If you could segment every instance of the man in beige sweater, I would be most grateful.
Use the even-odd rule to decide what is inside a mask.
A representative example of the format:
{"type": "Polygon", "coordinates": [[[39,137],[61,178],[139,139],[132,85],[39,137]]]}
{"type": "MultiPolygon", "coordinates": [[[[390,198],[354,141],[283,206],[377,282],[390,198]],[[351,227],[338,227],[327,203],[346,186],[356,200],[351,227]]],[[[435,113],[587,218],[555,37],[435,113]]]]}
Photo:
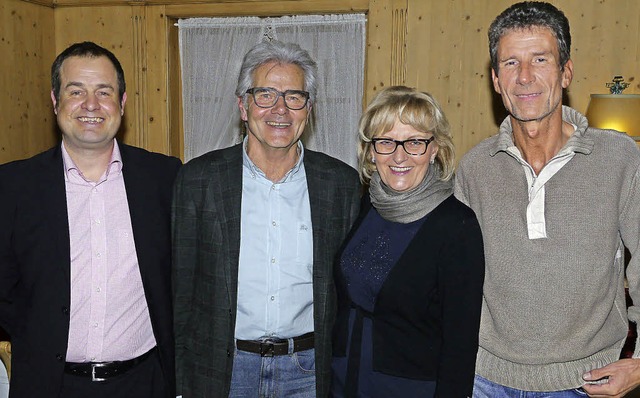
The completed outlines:
{"type": "Polygon", "coordinates": [[[589,127],[587,119],[575,110],[562,106],[563,89],[567,88],[573,78],[573,64],[570,58],[571,41],[568,21],[562,12],[548,3],[525,2],[513,5],[497,17],[490,27],[489,36],[493,85],[502,98],[509,115],[501,125],[499,133],[476,146],[461,161],[456,184],[456,195],[476,212],[482,228],[485,243],[486,273],[474,397],[529,397],[532,392],[544,392],[543,397],[621,397],[640,383],[640,345],[636,345],[633,359],[618,359],[627,334],[628,321],[640,321],[640,308],[633,306],[626,312],[624,289],[624,245],[632,256],[626,272],[632,298],[640,304],[640,153],[633,140],[621,133],[589,127]]]}

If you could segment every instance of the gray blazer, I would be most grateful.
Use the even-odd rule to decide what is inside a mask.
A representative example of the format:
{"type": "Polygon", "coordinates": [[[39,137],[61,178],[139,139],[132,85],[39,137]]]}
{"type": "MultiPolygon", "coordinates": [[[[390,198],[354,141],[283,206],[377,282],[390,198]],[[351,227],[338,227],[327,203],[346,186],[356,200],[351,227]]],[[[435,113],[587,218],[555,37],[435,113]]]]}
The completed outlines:
{"type": "MultiPolygon", "coordinates": [[[[181,169],[175,184],[172,217],[174,265],[173,270],[173,285],[176,343],[177,393],[185,398],[206,397],[225,397],[229,394],[233,363],[235,322],[236,322],[242,183],[242,148],[240,144],[232,147],[208,153],[191,161],[181,169]]],[[[317,396],[324,397],[329,395],[331,356],[331,335],[336,312],[336,301],[332,273],[332,267],[336,253],[358,214],[360,187],[357,173],[349,166],[324,154],[305,149],[303,161],[307,178],[313,230],[313,285],[317,396]]]]}

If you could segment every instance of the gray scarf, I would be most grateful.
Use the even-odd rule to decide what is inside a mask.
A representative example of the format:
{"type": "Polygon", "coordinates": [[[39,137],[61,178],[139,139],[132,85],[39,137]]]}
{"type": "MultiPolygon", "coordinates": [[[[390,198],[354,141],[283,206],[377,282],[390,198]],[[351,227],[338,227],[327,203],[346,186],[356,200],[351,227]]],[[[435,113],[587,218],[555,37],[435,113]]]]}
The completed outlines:
{"type": "Polygon", "coordinates": [[[378,172],[374,172],[371,178],[369,192],[372,204],[383,218],[389,221],[406,224],[420,219],[429,213],[448,197],[452,194],[453,188],[453,180],[443,181],[438,178],[440,175],[440,168],[437,163],[433,163],[428,169],[423,181],[416,187],[407,191],[399,192],[394,190],[389,187],[382,181],[378,172]]]}

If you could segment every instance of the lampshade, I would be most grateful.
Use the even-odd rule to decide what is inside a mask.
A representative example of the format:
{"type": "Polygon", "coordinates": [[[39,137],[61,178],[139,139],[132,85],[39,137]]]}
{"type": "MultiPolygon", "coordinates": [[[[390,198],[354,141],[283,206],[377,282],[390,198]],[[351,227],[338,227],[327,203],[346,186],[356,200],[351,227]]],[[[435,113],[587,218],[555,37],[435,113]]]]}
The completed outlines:
{"type": "Polygon", "coordinates": [[[591,94],[591,98],[587,109],[586,116],[590,126],[606,129],[612,129],[624,132],[633,137],[636,141],[640,141],[640,95],[636,94],[591,94]]]}

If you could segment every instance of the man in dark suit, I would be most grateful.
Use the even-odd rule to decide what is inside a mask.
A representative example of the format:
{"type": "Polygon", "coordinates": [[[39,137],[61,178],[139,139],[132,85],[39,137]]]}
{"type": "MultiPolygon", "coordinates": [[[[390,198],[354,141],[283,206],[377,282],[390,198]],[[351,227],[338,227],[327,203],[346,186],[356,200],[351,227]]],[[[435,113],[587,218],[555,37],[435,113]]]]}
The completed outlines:
{"type": "Polygon", "coordinates": [[[0,324],[11,335],[13,358],[10,397],[132,397],[168,397],[174,394],[174,348],[171,305],[170,208],[172,183],[180,166],[180,160],[118,143],[114,138],[120,126],[126,100],[124,74],[121,65],[111,52],[91,42],[73,44],[58,56],[52,66],[52,102],[62,136],[61,144],[32,158],[0,166],[0,324]]]}
{"type": "Polygon", "coordinates": [[[236,90],[241,117],[247,130],[243,144],[211,152],[189,162],[180,172],[176,182],[172,217],[174,258],[174,299],[177,381],[178,393],[185,397],[325,397],[329,393],[331,351],[330,340],[335,311],[335,292],[331,271],[334,257],[357,214],[359,199],[359,181],[356,171],[345,164],[326,155],[303,148],[300,137],[307,123],[316,92],[316,65],[307,52],[296,45],[274,41],[259,43],[245,55],[236,90]]]}

